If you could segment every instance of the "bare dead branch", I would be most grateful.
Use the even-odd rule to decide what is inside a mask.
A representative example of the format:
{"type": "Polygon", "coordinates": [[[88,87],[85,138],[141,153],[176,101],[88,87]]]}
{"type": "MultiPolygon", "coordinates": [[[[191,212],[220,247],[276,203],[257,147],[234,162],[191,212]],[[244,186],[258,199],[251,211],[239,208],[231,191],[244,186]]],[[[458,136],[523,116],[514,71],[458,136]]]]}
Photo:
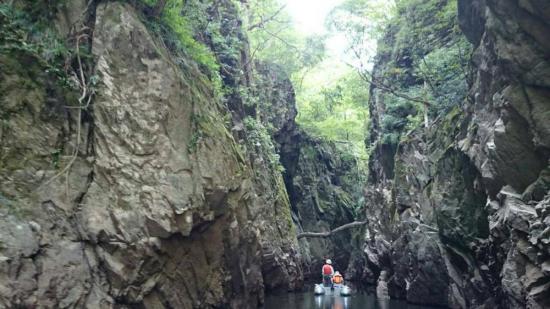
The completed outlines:
{"type": "Polygon", "coordinates": [[[429,106],[430,104],[428,101],[422,98],[418,97],[413,97],[397,91],[397,90],[378,81],[374,81],[373,77],[368,73],[364,71],[357,70],[358,73],[363,80],[377,88],[385,92],[391,93],[393,95],[397,97],[403,98],[403,99],[423,104],[429,106]]]}
{"type": "MultiPolygon", "coordinates": [[[[265,46],[270,40],[274,38],[275,37],[271,36],[264,40],[261,44],[257,44],[248,60],[243,67],[245,67],[249,65],[250,63],[254,61],[255,56],[258,51],[262,50],[267,46],[265,46]]],[[[283,31],[284,30],[286,29],[282,28],[277,31],[276,33],[277,35],[283,31]]]]}
{"type": "Polygon", "coordinates": [[[367,221],[354,221],[354,222],[342,225],[330,231],[326,232],[307,232],[299,233],[297,236],[298,239],[303,238],[325,238],[329,237],[338,232],[352,228],[365,225],[367,224],[367,221]]]}

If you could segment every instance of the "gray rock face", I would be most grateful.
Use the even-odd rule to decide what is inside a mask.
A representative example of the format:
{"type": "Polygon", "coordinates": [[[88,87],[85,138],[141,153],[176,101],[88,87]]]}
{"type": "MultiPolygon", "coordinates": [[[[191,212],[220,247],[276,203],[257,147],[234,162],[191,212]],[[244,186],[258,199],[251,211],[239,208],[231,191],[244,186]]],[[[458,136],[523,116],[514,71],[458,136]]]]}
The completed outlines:
{"type": "MultiPolygon", "coordinates": [[[[458,2],[461,28],[475,47],[473,58],[473,77],[468,98],[462,107],[457,107],[439,119],[429,128],[415,130],[402,139],[397,148],[377,144],[371,159],[366,212],[369,221],[362,256],[355,259],[350,267],[363,267],[354,274],[366,282],[375,283],[382,271],[388,272],[388,291],[390,295],[414,302],[461,308],[549,308],[550,295],[548,270],[549,246],[545,241],[549,222],[546,211],[549,195],[548,168],[550,153],[547,140],[548,134],[546,126],[550,119],[550,84],[548,78],[550,70],[548,36],[550,15],[549,6],[543,1],[500,1],[462,0],[458,2]]],[[[384,97],[374,87],[371,96],[371,112],[376,122],[384,115],[384,97]]],[[[374,124],[371,134],[377,142],[379,125],[374,124]]],[[[377,66],[382,69],[388,59],[379,59],[377,66]]]]}
{"type": "Polygon", "coordinates": [[[256,232],[248,222],[246,195],[252,191],[243,184],[245,165],[234,148],[234,143],[228,134],[222,135],[226,129],[216,119],[220,113],[209,100],[214,100],[206,85],[190,86],[191,80],[185,79],[166,53],[158,47],[130,6],[112,5],[101,5],[98,10],[92,50],[97,60],[96,67],[101,83],[94,105],[94,148],[95,152],[94,177],[84,198],[79,220],[86,240],[99,244],[98,254],[112,277],[108,277],[111,293],[116,298],[136,302],[142,297],[131,290],[148,291],[144,286],[159,287],[149,295],[162,300],[169,297],[174,306],[192,307],[208,301],[212,305],[221,304],[226,300],[225,289],[234,290],[238,297],[259,294],[261,284],[259,248],[256,232]],[[147,257],[146,261],[156,266],[150,268],[131,267],[141,262],[144,252],[147,257]],[[201,135],[191,151],[192,135],[197,131],[201,135]],[[207,291],[212,294],[205,299],[199,295],[207,291]],[[192,123],[192,117],[201,118],[200,123],[192,123]],[[247,290],[233,289],[235,285],[241,285],[247,290]],[[171,277],[160,274],[168,270],[171,277]],[[131,47],[122,50],[118,46],[131,47]]]}
{"type": "MultiPolygon", "coordinates": [[[[209,15],[220,27],[220,33],[225,42],[206,42],[219,58],[220,64],[223,68],[220,72],[225,88],[232,90],[222,98],[231,115],[232,126],[231,130],[236,141],[244,151],[243,157],[250,169],[248,174],[251,181],[253,206],[249,207],[251,222],[259,231],[262,256],[261,268],[266,290],[292,290],[303,287],[302,266],[298,243],[295,237],[296,230],[292,222],[290,204],[281,172],[279,157],[276,151],[274,137],[277,132],[273,124],[278,123],[286,127],[295,127],[294,118],[296,114],[294,91],[290,82],[282,70],[268,65],[254,64],[249,54],[249,47],[236,4],[231,1],[209,3],[204,13],[209,15]],[[244,89],[249,95],[241,94],[244,89]]],[[[210,33],[203,33],[202,38],[210,38],[210,33]]]]}
{"type": "Polygon", "coordinates": [[[0,54],[0,86],[2,90],[0,148],[0,307],[99,308],[256,308],[263,300],[264,276],[271,277],[267,288],[298,288],[303,281],[297,242],[292,224],[289,202],[281,174],[266,164],[253,164],[254,160],[265,158],[266,151],[249,149],[242,151],[221,119],[224,113],[207,79],[190,60],[184,70],[176,64],[160,40],[148,31],[134,7],[118,2],[107,2],[96,7],[92,50],[98,83],[91,109],[82,112],[80,120],[76,109],[65,109],[75,98],[50,80],[39,63],[24,55],[0,54]],[[73,152],[77,155],[68,173],[57,173],[72,160],[73,152]],[[81,122],[79,138],[77,132],[77,122],[81,122]]]}
{"type": "Polygon", "coordinates": [[[297,111],[294,88],[290,79],[282,68],[278,67],[274,64],[262,63],[258,62],[255,66],[259,76],[257,88],[257,94],[260,99],[259,108],[259,115],[262,119],[263,123],[268,124],[271,128],[271,133],[276,141],[284,137],[282,135],[288,135],[296,130],[296,124],[295,119],[297,115],[297,111]],[[264,91],[269,88],[271,91],[264,91]]]}
{"type": "MultiPolygon", "coordinates": [[[[477,125],[477,130],[469,130],[465,138],[460,141],[461,148],[470,158],[482,175],[482,184],[489,198],[488,206],[490,231],[489,244],[501,247],[496,251],[495,263],[502,263],[502,268],[495,267],[502,289],[508,307],[544,308],[550,305],[550,291],[545,285],[549,279],[542,269],[548,257],[548,245],[538,245],[532,234],[546,228],[544,212],[536,212],[534,206],[543,210],[548,192],[547,172],[549,161],[547,122],[550,118],[550,82],[548,78],[550,63],[547,56],[550,51],[547,36],[550,31],[550,7],[541,1],[489,1],[485,4],[474,1],[474,5],[486,6],[485,14],[480,17],[485,25],[485,30],[475,52],[474,59],[477,70],[471,90],[473,101],[473,122],[477,125]]],[[[465,23],[464,28],[468,32],[472,24],[465,23]]]]}
{"type": "MultiPolygon", "coordinates": [[[[299,232],[325,232],[347,223],[353,222],[355,217],[354,209],[358,208],[360,202],[361,186],[360,178],[355,159],[343,156],[334,144],[314,139],[299,130],[289,143],[282,144],[281,158],[285,169],[285,180],[292,207],[293,218],[299,232]]],[[[345,271],[350,260],[354,230],[347,230],[335,234],[328,239],[316,238],[304,238],[300,239],[301,250],[306,268],[307,276],[317,279],[322,266],[326,257],[332,259],[334,268],[346,275],[345,271]]]]}

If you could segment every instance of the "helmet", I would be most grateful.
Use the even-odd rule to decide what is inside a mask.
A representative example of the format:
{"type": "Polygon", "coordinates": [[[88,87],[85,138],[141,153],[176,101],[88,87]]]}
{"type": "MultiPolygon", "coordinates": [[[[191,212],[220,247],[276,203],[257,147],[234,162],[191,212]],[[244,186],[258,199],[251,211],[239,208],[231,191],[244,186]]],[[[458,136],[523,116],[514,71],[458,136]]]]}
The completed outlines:
{"type": "Polygon", "coordinates": [[[331,263],[332,265],[332,262],[329,258],[328,260],[327,258],[326,263],[330,265],[331,263]]]}
{"type": "Polygon", "coordinates": [[[336,270],[335,275],[340,275],[339,271],[337,271],[336,270]]]}

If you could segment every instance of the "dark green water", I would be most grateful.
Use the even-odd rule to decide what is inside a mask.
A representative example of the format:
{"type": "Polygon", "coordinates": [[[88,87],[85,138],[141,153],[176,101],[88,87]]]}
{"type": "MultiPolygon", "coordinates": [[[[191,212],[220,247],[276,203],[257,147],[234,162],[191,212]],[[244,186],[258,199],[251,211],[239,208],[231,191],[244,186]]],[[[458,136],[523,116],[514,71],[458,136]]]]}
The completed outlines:
{"type": "Polygon", "coordinates": [[[365,293],[357,293],[349,297],[331,296],[314,296],[312,292],[300,292],[298,293],[289,293],[278,295],[271,295],[266,297],[266,302],[263,308],[266,309],[349,309],[425,309],[429,308],[433,309],[433,307],[429,307],[407,304],[406,302],[391,300],[378,300],[374,295],[365,293]]]}

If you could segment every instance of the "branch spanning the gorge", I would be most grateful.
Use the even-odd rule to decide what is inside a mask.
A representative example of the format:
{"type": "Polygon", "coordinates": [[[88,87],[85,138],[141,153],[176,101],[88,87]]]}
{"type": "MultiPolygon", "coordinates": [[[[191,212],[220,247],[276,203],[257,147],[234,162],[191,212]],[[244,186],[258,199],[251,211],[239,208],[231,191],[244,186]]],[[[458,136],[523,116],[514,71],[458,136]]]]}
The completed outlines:
{"type": "Polygon", "coordinates": [[[367,221],[356,221],[351,223],[345,224],[327,232],[307,232],[299,233],[297,236],[298,239],[303,238],[325,238],[329,237],[338,232],[352,228],[365,225],[367,224],[367,221]]]}

